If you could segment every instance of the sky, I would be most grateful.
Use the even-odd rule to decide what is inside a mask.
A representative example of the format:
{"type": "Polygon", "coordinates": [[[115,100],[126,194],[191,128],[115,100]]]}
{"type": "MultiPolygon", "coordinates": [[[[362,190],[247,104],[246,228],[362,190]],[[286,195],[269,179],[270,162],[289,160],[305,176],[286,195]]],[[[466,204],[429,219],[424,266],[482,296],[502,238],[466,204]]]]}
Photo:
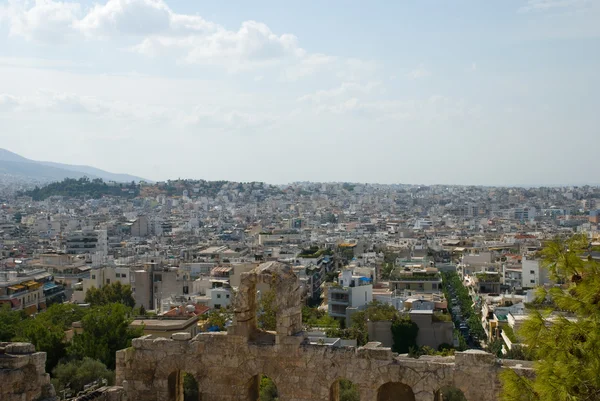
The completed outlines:
{"type": "Polygon", "coordinates": [[[496,185],[600,184],[597,167],[600,141],[600,0],[405,1],[307,0],[97,0],[0,0],[0,147],[32,159],[93,166],[113,172],[127,173],[153,180],[185,178],[283,183],[294,181],[496,185]]]}

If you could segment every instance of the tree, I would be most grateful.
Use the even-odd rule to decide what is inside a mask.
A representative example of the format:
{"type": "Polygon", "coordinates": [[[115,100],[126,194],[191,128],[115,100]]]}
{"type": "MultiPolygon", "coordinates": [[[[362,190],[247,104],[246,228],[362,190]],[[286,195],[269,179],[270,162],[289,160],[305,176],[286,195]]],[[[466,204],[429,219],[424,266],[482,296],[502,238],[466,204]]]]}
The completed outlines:
{"type": "Polygon", "coordinates": [[[65,331],[61,324],[54,324],[45,319],[36,317],[23,320],[17,327],[16,334],[12,340],[32,343],[35,347],[37,351],[46,352],[46,369],[49,371],[57,365],[61,359],[67,355],[67,346],[65,342],[65,331]]]}
{"type": "Polygon", "coordinates": [[[600,265],[587,256],[588,241],[584,236],[578,235],[566,240],[558,239],[549,242],[542,251],[542,266],[548,269],[553,280],[565,284],[548,289],[540,288],[537,293],[537,304],[550,306],[561,313],[552,313],[551,309],[531,309],[529,316],[518,332],[518,336],[536,361],[534,365],[535,377],[531,379],[517,375],[513,370],[508,369],[502,372],[501,377],[503,384],[502,400],[507,401],[523,401],[596,400],[600,398],[600,265]],[[571,318],[566,318],[565,313],[571,314],[571,318]]]}
{"type": "Polygon", "coordinates": [[[184,373],[183,390],[184,396],[182,401],[198,401],[200,396],[199,392],[198,383],[192,374],[186,372],[184,373]]]}
{"type": "Polygon", "coordinates": [[[276,296],[274,291],[270,289],[262,293],[259,303],[258,310],[257,319],[258,327],[264,330],[271,331],[276,330],[276,296]]]}
{"type": "Polygon", "coordinates": [[[412,321],[409,317],[403,317],[393,321],[391,329],[393,338],[392,352],[395,352],[404,354],[409,352],[411,348],[417,347],[416,339],[418,334],[419,328],[417,324],[412,321]]]}
{"type": "Polygon", "coordinates": [[[111,369],[114,369],[115,365],[116,351],[129,347],[132,339],[141,336],[143,332],[142,328],[133,329],[129,327],[132,320],[128,316],[131,311],[131,309],[120,303],[115,303],[94,308],[83,317],[82,322],[83,333],[74,336],[71,344],[68,349],[69,354],[77,358],[89,357],[94,359],[98,359],[111,369]]]}
{"type": "Polygon", "coordinates": [[[502,357],[502,351],[504,343],[505,342],[501,339],[497,339],[495,338],[488,342],[486,349],[486,351],[498,357],[502,357]]]}
{"type": "Polygon", "coordinates": [[[226,320],[226,316],[220,312],[216,310],[212,310],[208,315],[208,327],[217,327],[219,331],[221,331],[225,329],[226,320]]]}
{"type": "Polygon", "coordinates": [[[11,341],[15,337],[16,333],[16,329],[18,324],[22,319],[26,318],[23,313],[16,312],[11,310],[10,306],[2,304],[0,307],[0,341],[11,341]]]}
{"type": "Polygon", "coordinates": [[[52,381],[58,393],[67,388],[71,389],[75,393],[84,389],[84,386],[97,380],[105,379],[108,385],[114,384],[114,372],[110,371],[102,362],[89,358],[85,358],[82,360],[75,360],[61,363],[54,368],[52,372],[54,378],[52,381]]]}
{"type": "Polygon", "coordinates": [[[268,377],[263,375],[260,380],[259,393],[259,401],[278,401],[278,392],[277,388],[272,380],[268,377]]]}
{"type": "Polygon", "coordinates": [[[339,379],[339,401],[360,401],[360,393],[357,385],[348,380],[344,379],[339,379]]]}
{"type": "Polygon", "coordinates": [[[88,290],[85,297],[85,302],[91,304],[91,306],[97,306],[115,303],[121,303],[132,308],[135,306],[135,300],[133,296],[131,286],[122,284],[118,281],[104,286],[99,289],[93,287],[88,290]]]}

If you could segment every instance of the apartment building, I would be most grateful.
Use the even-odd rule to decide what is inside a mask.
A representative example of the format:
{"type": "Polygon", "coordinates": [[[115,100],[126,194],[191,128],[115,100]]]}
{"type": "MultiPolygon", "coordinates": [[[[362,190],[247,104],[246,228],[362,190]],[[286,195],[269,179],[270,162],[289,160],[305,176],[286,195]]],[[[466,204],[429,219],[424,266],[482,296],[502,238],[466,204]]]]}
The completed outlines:
{"type": "Polygon", "coordinates": [[[13,270],[4,270],[0,271],[0,305],[6,305],[13,310],[21,310],[30,315],[46,308],[46,298],[44,294],[44,283],[49,280],[50,274],[41,269],[36,269],[28,270],[20,269],[19,271],[13,270]]]}
{"type": "Polygon", "coordinates": [[[108,236],[106,230],[79,230],[69,233],[66,237],[65,245],[67,254],[90,254],[99,253],[103,255],[108,255],[108,236]]]}
{"type": "Polygon", "coordinates": [[[328,314],[333,317],[346,319],[346,324],[349,324],[351,315],[354,311],[362,309],[368,304],[373,301],[373,288],[370,278],[362,276],[354,275],[352,269],[345,269],[340,273],[337,284],[328,288],[328,314]]]}

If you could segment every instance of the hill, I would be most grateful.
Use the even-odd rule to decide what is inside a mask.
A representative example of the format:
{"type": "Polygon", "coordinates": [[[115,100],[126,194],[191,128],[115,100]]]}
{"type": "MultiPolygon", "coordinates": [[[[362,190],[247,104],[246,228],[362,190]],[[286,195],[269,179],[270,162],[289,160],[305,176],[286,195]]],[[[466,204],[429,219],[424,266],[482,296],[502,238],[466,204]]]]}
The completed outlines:
{"type": "Polygon", "coordinates": [[[94,167],[82,165],[72,165],[53,162],[39,161],[28,159],[5,149],[0,148],[0,175],[9,175],[37,181],[59,181],[68,178],[78,179],[83,177],[87,177],[91,179],[101,179],[105,181],[125,182],[129,183],[131,182],[150,181],[143,178],[125,174],[112,173],[94,167]]]}
{"type": "Polygon", "coordinates": [[[28,191],[24,194],[32,197],[36,201],[44,200],[52,196],[63,196],[71,198],[87,198],[98,199],[104,196],[127,197],[134,197],[139,195],[139,185],[133,183],[123,184],[124,183],[109,185],[98,178],[91,180],[86,177],[78,179],[72,179],[68,178],[58,182],[54,182],[41,188],[37,187],[30,191],[28,191]]]}

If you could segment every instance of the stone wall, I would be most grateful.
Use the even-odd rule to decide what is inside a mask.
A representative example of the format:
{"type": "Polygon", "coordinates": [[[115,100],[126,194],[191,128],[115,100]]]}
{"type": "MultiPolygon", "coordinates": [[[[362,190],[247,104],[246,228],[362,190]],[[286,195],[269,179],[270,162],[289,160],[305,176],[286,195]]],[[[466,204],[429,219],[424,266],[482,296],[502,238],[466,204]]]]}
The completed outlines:
{"type": "Polygon", "coordinates": [[[26,343],[0,343],[0,400],[5,401],[55,400],[55,394],[54,389],[50,382],[50,376],[45,371],[46,353],[42,352],[35,352],[35,348],[32,344],[26,343]]]}
{"type": "Polygon", "coordinates": [[[117,385],[122,385],[129,401],[179,401],[182,397],[180,379],[183,372],[190,374],[197,380],[202,401],[229,401],[238,400],[257,401],[258,379],[263,374],[269,376],[277,385],[280,401],[295,401],[336,400],[336,383],[341,378],[349,380],[358,385],[361,401],[389,400],[410,401],[435,401],[438,390],[450,386],[461,389],[469,401],[497,401],[500,387],[497,373],[506,368],[529,371],[530,367],[517,364],[503,366],[493,355],[480,351],[459,352],[453,357],[437,357],[425,356],[415,359],[394,354],[379,343],[370,343],[363,347],[334,348],[322,345],[309,345],[300,329],[301,324],[300,301],[296,277],[287,266],[276,263],[267,263],[244,275],[234,305],[234,326],[226,333],[202,333],[192,339],[188,333],[175,334],[172,339],[145,337],[133,340],[132,348],[117,352],[117,385]],[[277,332],[263,332],[256,327],[255,308],[256,282],[270,282],[277,295],[277,332]]]}

